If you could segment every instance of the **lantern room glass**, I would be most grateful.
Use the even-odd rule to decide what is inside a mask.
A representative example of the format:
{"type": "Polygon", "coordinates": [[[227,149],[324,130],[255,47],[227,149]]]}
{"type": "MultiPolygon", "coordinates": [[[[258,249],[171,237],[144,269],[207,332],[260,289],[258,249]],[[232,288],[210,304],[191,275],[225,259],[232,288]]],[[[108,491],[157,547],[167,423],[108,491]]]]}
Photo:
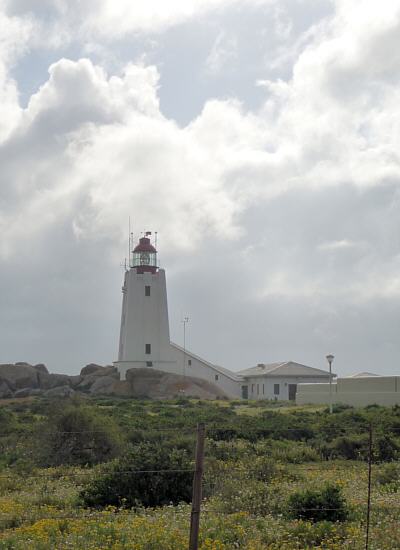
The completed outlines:
{"type": "Polygon", "coordinates": [[[133,262],[132,267],[147,266],[156,267],[157,265],[157,256],[155,252],[148,252],[142,251],[140,252],[134,252],[133,255],[133,262]]]}

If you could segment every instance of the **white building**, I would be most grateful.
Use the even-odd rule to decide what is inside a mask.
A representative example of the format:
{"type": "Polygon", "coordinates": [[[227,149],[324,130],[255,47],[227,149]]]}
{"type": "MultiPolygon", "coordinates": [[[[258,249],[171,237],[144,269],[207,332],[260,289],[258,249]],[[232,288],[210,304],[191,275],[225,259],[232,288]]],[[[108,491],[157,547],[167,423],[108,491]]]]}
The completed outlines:
{"type": "MultiPolygon", "coordinates": [[[[297,385],[301,383],[309,382],[329,382],[329,372],[303,365],[292,361],[287,362],[266,364],[259,364],[255,367],[243,370],[237,373],[243,377],[241,395],[243,399],[247,399],[290,400],[295,400],[296,397],[297,385]]],[[[332,374],[332,378],[336,376],[332,374]]]]}
{"type": "Polygon", "coordinates": [[[329,382],[329,373],[324,371],[289,361],[284,363],[260,364],[255,367],[236,373],[211,363],[170,341],[165,271],[157,266],[157,250],[151,243],[148,232],[144,237],[140,238],[138,245],[133,250],[122,288],[123,296],[118,360],[114,363],[120,372],[121,380],[126,380],[126,371],[136,368],[151,368],[170,373],[206,380],[221,389],[221,395],[233,398],[283,400],[295,400],[297,384],[305,382],[329,382]]]}
{"type": "Polygon", "coordinates": [[[125,379],[127,370],[134,368],[152,368],[166,372],[203,379],[221,388],[221,394],[232,398],[240,396],[240,377],[228,370],[206,361],[170,341],[165,271],[157,266],[157,252],[146,233],[134,249],[129,264],[129,269],[125,274],[124,284],[122,288],[123,296],[118,360],[114,363],[121,375],[121,380],[125,379]]]}

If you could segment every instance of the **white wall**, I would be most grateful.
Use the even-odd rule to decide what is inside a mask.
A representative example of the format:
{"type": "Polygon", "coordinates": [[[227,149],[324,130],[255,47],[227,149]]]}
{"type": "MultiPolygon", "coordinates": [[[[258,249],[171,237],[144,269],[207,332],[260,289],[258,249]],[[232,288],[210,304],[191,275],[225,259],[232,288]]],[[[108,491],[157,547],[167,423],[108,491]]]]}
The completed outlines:
{"type": "MultiPolygon", "coordinates": [[[[374,404],[386,406],[392,406],[396,404],[400,404],[400,377],[366,377],[364,378],[340,378],[332,386],[332,399],[333,403],[337,403],[346,404],[354,406],[364,406],[374,404]]],[[[298,387],[298,391],[296,397],[296,403],[301,404],[329,404],[329,384],[303,384],[298,387]]]]}
{"type": "Polygon", "coordinates": [[[165,273],[161,268],[156,274],[150,273],[138,274],[133,267],[125,275],[123,290],[123,300],[121,320],[120,339],[118,362],[137,362],[145,365],[147,361],[156,362],[173,360],[170,349],[168,312],[166,288],[165,273]],[[151,353],[146,355],[146,343],[151,345],[151,353]],[[145,286],[150,286],[150,296],[145,295],[145,286]]]}
{"type": "MultiPolygon", "coordinates": [[[[306,382],[319,382],[322,380],[326,381],[326,377],[310,376],[295,376],[281,377],[264,375],[266,376],[252,376],[246,377],[246,382],[248,386],[248,398],[258,400],[262,399],[275,400],[289,400],[289,384],[295,384],[295,385],[306,382]],[[274,385],[279,383],[279,393],[277,396],[274,392],[274,385]]],[[[242,385],[246,385],[243,382],[242,385]]]]}
{"type": "Polygon", "coordinates": [[[171,343],[171,349],[177,366],[178,374],[185,374],[189,376],[205,380],[221,388],[224,394],[232,398],[237,398],[241,396],[241,378],[230,372],[206,361],[188,351],[184,352],[183,348],[175,344],[171,343]],[[184,365],[184,356],[185,358],[185,368],[184,365]]]}

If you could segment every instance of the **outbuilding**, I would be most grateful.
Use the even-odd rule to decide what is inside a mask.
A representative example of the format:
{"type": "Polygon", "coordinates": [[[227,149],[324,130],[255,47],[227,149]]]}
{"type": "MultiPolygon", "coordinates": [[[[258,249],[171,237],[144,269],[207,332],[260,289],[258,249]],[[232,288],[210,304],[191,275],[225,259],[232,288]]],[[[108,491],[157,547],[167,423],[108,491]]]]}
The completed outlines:
{"type": "MultiPolygon", "coordinates": [[[[274,400],[289,400],[293,401],[296,399],[297,385],[300,383],[329,383],[329,372],[291,361],[266,364],[261,363],[254,367],[237,372],[243,379],[241,386],[241,397],[244,399],[252,399],[259,400],[263,399],[274,400]]],[[[332,374],[332,379],[337,375],[332,374]]]]}

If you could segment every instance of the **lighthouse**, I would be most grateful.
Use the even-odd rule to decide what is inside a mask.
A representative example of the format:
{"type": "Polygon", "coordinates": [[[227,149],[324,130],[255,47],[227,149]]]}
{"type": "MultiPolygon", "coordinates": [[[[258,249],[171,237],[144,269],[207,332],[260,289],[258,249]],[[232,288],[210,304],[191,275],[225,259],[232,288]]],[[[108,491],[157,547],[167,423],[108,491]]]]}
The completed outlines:
{"type": "Polygon", "coordinates": [[[123,295],[118,360],[115,364],[121,375],[121,380],[125,380],[127,370],[134,368],[152,368],[163,371],[173,372],[177,370],[176,361],[171,350],[169,331],[168,309],[165,270],[158,268],[157,251],[150,239],[151,232],[146,232],[144,236],[140,238],[138,243],[130,255],[129,265],[125,275],[122,291],[123,295]]]}

